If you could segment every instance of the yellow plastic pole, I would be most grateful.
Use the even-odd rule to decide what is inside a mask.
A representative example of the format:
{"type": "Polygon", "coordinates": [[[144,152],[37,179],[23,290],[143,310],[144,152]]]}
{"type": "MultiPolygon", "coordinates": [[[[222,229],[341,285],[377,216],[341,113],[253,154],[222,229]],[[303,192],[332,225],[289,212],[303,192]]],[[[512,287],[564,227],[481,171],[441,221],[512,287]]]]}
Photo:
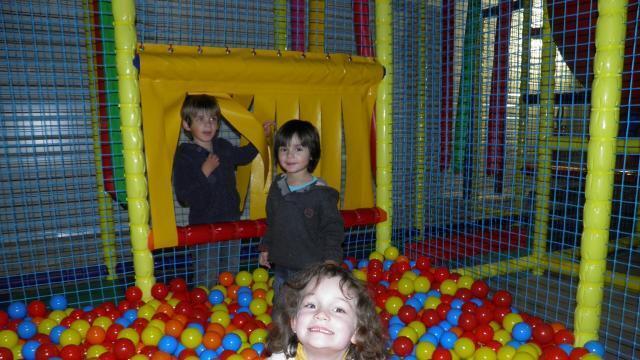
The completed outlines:
{"type": "MultiPolygon", "coordinates": [[[[538,151],[535,204],[536,211],[534,221],[532,256],[539,259],[538,263],[543,263],[545,254],[548,231],[551,172],[552,150],[549,146],[549,137],[552,133],[553,128],[554,114],[555,67],[556,49],[552,36],[547,10],[546,1],[543,1],[543,30],[542,35],[543,39],[541,73],[540,94],[540,110],[539,131],[537,147],[538,151]]],[[[535,275],[541,275],[543,269],[539,267],[533,271],[535,275]]]]}
{"type": "MultiPolygon", "coordinates": [[[[524,181],[523,177],[524,167],[526,137],[528,113],[528,105],[521,96],[519,104],[519,114],[517,126],[516,159],[516,168],[514,188],[514,194],[520,194],[516,198],[516,209],[522,212],[523,200],[524,195],[523,190],[524,181]]],[[[531,19],[531,0],[522,0],[521,5],[523,10],[522,27],[522,42],[521,53],[520,76],[520,94],[524,95],[528,93],[529,85],[530,49],[531,19]]]]}
{"type": "Polygon", "coordinates": [[[590,137],[587,155],[587,171],[585,191],[584,222],[581,245],[581,257],[578,289],[574,323],[575,327],[576,346],[583,346],[585,342],[598,339],[604,280],[611,214],[616,153],[616,138],[618,130],[624,54],[624,43],[626,31],[627,0],[598,0],[598,17],[595,40],[596,50],[594,61],[594,79],[592,85],[592,91],[590,125],[590,137]]]}
{"type": "Polygon", "coordinates": [[[391,241],[392,225],[392,211],[393,207],[392,198],[392,106],[393,56],[392,17],[391,0],[376,0],[375,4],[376,44],[376,53],[379,61],[386,71],[385,75],[379,86],[376,103],[376,154],[377,158],[376,171],[376,204],[387,213],[387,220],[376,225],[376,251],[383,252],[388,247],[391,241]]]}
{"type": "Polygon", "coordinates": [[[129,220],[136,285],[141,289],[145,300],[151,299],[151,288],[155,283],[155,278],[153,272],[153,258],[148,246],[149,224],[149,205],[147,199],[147,184],[145,176],[145,163],[143,151],[143,140],[141,122],[140,94],[138,80],[138,72],[133,63],[136,46],[135,15],[135,2],[131,0],[113,0],[112,5],[114,25],[115,42],[122,138],[129,220]]]}
{"type": "Polygon", "coordinates": [[[324,29],[325,27],[324,22],[325,18],[324,14],[325,8],[325,0],[309,0],[309,7],[309,52],[324,52],[324,29]]]}
{"type": "Polygon", "coordinates": [[[116,272],[115,229],[113,217],[113,212],[110,199],[105,190],[104,185],[103,169],[101,155],[99,117],[97,89],[96,83],[97,79],[97,72],[94,54],[94,50],[92,38],[92,28],[97,25],[93,22],[92,9],[91,12],[86,1],[83,6],[85,9],[85,36],[87,52],[89,87],[92,121],[92,134],[98,202],[98,208],[100,220],[100,230],[102,242],[104,263],[107,269],[107,280],[115,280],[117,276],[116,272]]]}
{"type": "Polygon", "coordinates": [[[287,0],[274,0],[274,14],[275,46],[276,50],[283,51],[287,49],[287,21],[286,16],[287,0]]]}
{"type": "Polygon", "coordinates": [[[424,191],[425,173],[425,168],[424,164],[425,160],[424,151],[426,147],[425,128],[426,111],[425,106],[426,89],[424,72],[426,67],[426,3],[421,1],[419,4],[419,32],[418,37],[419,63],[417,84],[418,94],[418,118],[416,122],[415,139],[416,143],[415,150],[416,183],[415,204],[414,227],[417,231],[418,241],[424,241],[424,228],[425,222],[424,215],[424,205],[425,201],[423,195],[424,191]]]}

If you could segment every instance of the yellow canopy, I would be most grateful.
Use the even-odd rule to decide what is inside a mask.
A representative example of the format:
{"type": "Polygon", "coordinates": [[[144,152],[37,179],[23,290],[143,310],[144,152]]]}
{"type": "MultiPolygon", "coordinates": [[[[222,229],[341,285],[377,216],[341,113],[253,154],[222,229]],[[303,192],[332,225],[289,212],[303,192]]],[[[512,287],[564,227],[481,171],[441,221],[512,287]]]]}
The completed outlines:
{"type": "Polygon", "coordinates": [[[342,208],[351,209],[373,206],[373,179],[370,166],[369,130],[377,86],[383,75],[383,68],[372,59],[338,54],[327,55],[311,53],[266,51],[260,50],[188,47],[171,47],[145,44],[139,55],[141,63],[140,84],[147,174],[153,233],[151,248],[177,246],[177,238],[171,177],[174,153],[177,147],[181,127],[180,108],[186,94],[209,94],[217,97],[223,114],[232,126],[243,135],[242,142],[250,141],[260,152],[251,165],[238,169],[237,181],[242,204],[249,188],[250,195],[250,219],[264,218],[266,196],[271,180],[270,140],[265,139],[262,128],[262,122],[276,120],[278,126],[293,118],[308,120],[316,125],[321,135],[322,158],[314,174],[322,177],[334,188],[341,190],[343,143],[346,169],[342,208]]]}

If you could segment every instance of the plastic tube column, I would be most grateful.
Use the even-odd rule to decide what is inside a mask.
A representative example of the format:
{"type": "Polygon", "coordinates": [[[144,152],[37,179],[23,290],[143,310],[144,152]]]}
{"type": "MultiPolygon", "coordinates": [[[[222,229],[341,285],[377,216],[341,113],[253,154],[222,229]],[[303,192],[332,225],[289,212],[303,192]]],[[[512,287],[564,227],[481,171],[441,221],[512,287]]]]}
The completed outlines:
{"type": "Polygon", "coordinates": [[[121,124],[126,184],[126,191],[128,202],[128,211],[130,222],[130,229],[136,285],[141,289],[145,300],[151,299],[151,288],[155,283],[153,271],[153,258],[148,246],[149,224],[149,205],[147,199],[147,184],[145,176],[145,164],[143,150],[143,139],[141,125],[140,95],[137,70],[133,63],[136,45],[135,18],[135,2],[131,0],[113,0],[112,7],[114,22],[114,26],[121,124]]]}
{"type": "Polygon", "coordinates": [[[392,198],[392,103],[393,66],[392,7],[390,0],[376,0],[375,5],[376,23],[376,52],[379,62],[385,69],[385,75],[379,86],[376,102],[376,120],[377,124],[376,135],[376,152],[377,156],[376,177],[376,204],[387,213],[387,220],[376,225],[376,251],[383,252],[388,247],[391,241],[393,207],[392,198]]]}
{"type": "MultiPolygon", "coordinates": [[[[522,95],[528,94],[530,77],[529,72],[530,62],[531,4],[531,0],[522,0],[521,5],[523,10],[522,27],[522,42],[520,72],[520,88],[521,100],[519,104],[519,113],[517,127],[516,164],[514,194],[524,194],[524,166],[526,138],[526,132],[528,116],[528,104],[522,95]]],[[[526,210],[521,208],[524,204],[523,195],[516,197],[517,201],[516,209],[522,213],[526,210]]]]}
{"type": "Polygon", "coordinates": [[[590,131],[587,158],[587,171],[585,191],[584,226],[581,245],[581,258],[575,317],[575,326],[576,346],[583,346],[585,342],[598,339],[606,262],[611,213],[616,152],[616,138],[618,130],[624,56],[624,47],[627,6],[627,0],[599,0],[598,5],[599,18],[597,22],[595,39],[596,51],[594,61],[594,79],[592,85],[591,114],[589,127],[590,131]]]}
{"type": "Polygon", "coordinates": [[[553,41],[546,3],[544,0],[543,5],[543,39],[541,73],[540,90],[540,113],[537,148],[538,157],[536,166],[537,170],[535,185],[535,212],[533,236],[533,258],[537,259],[534,273],[539,276],[542,272],[541,267],[546,248],[546,244],[548,233],[552,150],[549,146],[549,138],[552,132],[554,117],[554,108],[555,70],[556,48],[553,41]]]}
{"type": "Polygon", "coordinates": [[[90,91],[92,122],[92,136],[93,142],[94,160],[96,172],[96,181],[99,211],[100,225],[104,262],[107,269],[107,280],[113,280],[117,279],[116,268],[115,231],[111,201],[105,190],[102,157],[100,142],[99,107],[97,84],[97,74],[92,37],[92,28],[97,25],[92,20],[93,9],[90,10],[88,5],[84,4],[86,16],[85,15],[86,32],[85,30],[87,53],[88,71],[90,91]]]}
{"type": "Polygon", "coordinates": [[[425,157],[424,155],[426,147],[425,131],[426,111],[425,107],[426,99],[426,45],[426,6],[425,2],[419,2],[418,8],[420,22],[418,39],[419,59],[418,78],[417,82],[418,98],[418,118],[416,123],[415,138],[415,151],[416,182],[414,228],[417,232],[418,239],[424,239],[424,227],[425,209],[424,205],[425,201],[424,193],[425,171],[425,157]]]}

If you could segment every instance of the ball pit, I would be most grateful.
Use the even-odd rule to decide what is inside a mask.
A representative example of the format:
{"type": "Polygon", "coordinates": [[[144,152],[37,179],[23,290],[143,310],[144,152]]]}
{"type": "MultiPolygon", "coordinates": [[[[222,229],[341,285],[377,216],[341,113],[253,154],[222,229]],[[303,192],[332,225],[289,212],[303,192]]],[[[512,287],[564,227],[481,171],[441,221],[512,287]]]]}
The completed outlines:
{"type": "MultiPolygon", "coordinates": [[[[126,289],[123,299],[116,304],[109,302],[81,309],[69,308],[65,296],[55,294],[47,301],[13,302],[0,315],[0,360],[23,358],[29,360],[50,359],[169,359],[264,359],[273,298],[268,271],[259,267],[251,272],[220,273],[217,285],[210,289],[198,287],[191,289],[183,279],[172,279],[169,284],[157,283],[151,288],[151,298],[144,301],[142,292],[136,286],[126,289]]],[[[512,295],[504,290],[492,291],[485,282],[450,272],[447,268],[431,267],[428,258],[420,257],[412,261],[392,247],[382,253],[374,252],[366,259],[346,258],[343,266],[368,285],[382,324],[388,330],[390,359],[467,359],[601,359],[606,351],[599,341],[589,341],[582,347],[573,347],[575,339],[572,332],[560,323],[546,323],[541,319],[513,308],[512,295]]]]}

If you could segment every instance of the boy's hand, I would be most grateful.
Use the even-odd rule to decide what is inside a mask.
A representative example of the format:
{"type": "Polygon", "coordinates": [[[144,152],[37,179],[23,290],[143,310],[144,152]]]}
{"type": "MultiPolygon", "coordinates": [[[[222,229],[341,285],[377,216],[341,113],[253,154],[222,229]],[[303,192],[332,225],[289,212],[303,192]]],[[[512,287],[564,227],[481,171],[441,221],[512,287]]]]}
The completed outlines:
{"type": "Polygon", "coordinates": [[[207,178],[219,165],[219,159],[217,155],[213,154],[209,154],[209,155],[202,165],[201,169],[203,173],[207,178]]]}
{"type": "Polygon", "coordinates": [[[264,251],[259,253],[259,264],[267,268],[271,268],[270,264],[268,260],[268,252],[264,251]]]}
{"type": "Polygon", "coordinates": [[[272,134],[276,124],[275,121],[267,121],[262,124],[265,137],[269,138],[272,134]]]}

